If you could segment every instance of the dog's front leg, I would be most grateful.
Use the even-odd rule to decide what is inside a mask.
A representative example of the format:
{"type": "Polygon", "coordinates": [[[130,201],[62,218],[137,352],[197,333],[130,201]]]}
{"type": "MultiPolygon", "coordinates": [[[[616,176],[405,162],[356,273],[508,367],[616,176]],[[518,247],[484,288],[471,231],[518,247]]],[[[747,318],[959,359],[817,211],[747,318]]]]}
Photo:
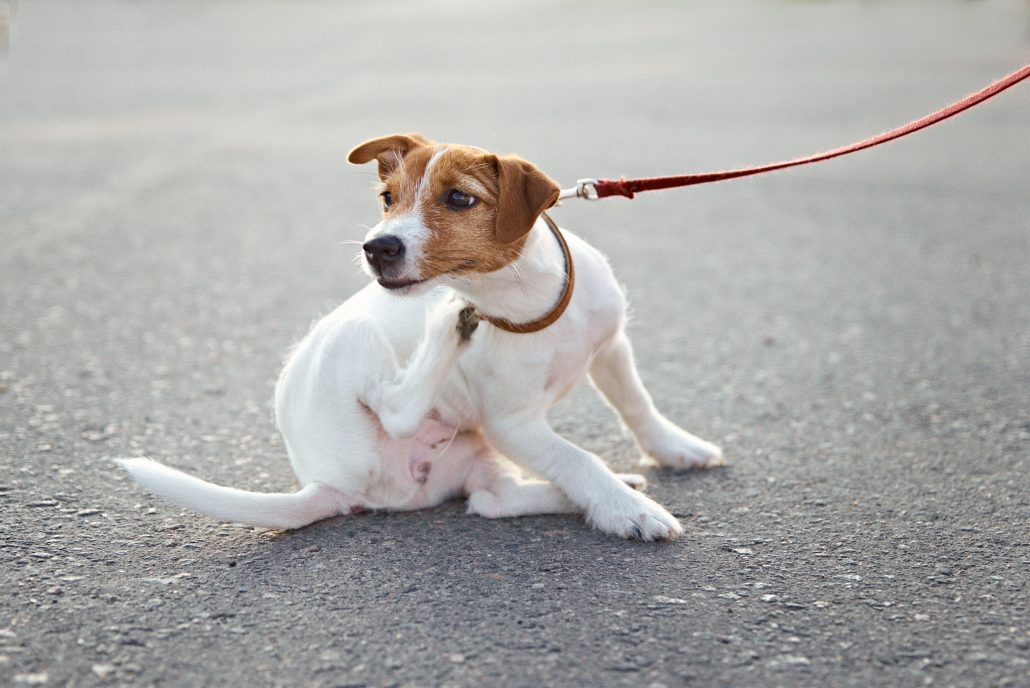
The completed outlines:
{"type": "Polygon", "coordinates": [[[485,429],[488,442],[511,460],[535,472],[561,489],[575,506],[582,509],[591,525],[605,532],[627,538],[639,538],[647,541],[673,539],[682,533],[682,528],[676,519],[657,503],[628,486],[596,456],[558,436],[543,418],[519,416],[490,420],[485,429]]]}
{"type": "Polygon", "coordinates": [[[640,378],[633,359],[632,347],[625,333],[621,332],[597,354],[590,371],[591,379],[618,413],[623,422],[633,434],[643,452],[658,461],[661,465],[673,468],[690,468],[723,465],[723,452],[718,446],[697,437],[678,427],[657,411],[640,378]]]}
{"type": "Polygon", "coordinates": [[[437,397],[460,355],[467,346],[479,320],[472,310],[456,300],[451,300],[435,308],[427,319],[425,333],[407,365],[399,370],[384,371],[380,377],[372,379],[361,399],[376,414],[387,433],[394,438],[404,438],[413,436],[434,405],[437,397]]]}

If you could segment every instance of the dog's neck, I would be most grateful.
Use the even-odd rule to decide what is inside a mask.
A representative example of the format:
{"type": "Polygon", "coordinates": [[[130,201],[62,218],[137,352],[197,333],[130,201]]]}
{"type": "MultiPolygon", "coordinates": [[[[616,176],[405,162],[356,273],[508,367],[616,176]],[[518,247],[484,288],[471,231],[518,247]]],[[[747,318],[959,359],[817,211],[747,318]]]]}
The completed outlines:
{"type": "Polygon", "coordinates": [[[552,309],[561,297],[567,276],[564,256],[561,246],[542,218],[538,218],[528,235],[517,259],[503,268],[492,272],[468,275],[454,281],[450,286],[469,301],[480,313],[514,323],[530,322],[542,317],[552,309]]]}

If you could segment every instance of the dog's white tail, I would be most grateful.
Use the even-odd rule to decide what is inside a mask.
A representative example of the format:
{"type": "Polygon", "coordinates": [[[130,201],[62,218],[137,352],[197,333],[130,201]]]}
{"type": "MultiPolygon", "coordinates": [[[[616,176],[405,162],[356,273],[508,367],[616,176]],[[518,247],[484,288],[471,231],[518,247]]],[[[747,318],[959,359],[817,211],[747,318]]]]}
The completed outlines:
{"type": "Polygon", "coordinates": [[[174,503],[219,520],[272,528],[287,529],[297,528],[351,510],[343,494],[321,483],[311,483],[296,493],[260,493],[218,486],[146,458],[115,459],[147,490],[174,503]]]}

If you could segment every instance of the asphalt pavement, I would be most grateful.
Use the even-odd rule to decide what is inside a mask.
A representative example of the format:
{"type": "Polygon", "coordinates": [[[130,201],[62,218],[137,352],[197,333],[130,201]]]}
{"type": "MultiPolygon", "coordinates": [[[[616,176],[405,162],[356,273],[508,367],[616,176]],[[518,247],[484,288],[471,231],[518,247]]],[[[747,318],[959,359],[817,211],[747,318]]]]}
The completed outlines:
{"type": "MultiPolygon", "coordinates": [[[[563,205],[552,216],[607,253],[633,304],[630,332],[644,379],[666,415],[727,450],[728,468],[681,474],[647,467],[651,493],[682,520],[686,533],[673,543],[645,544],[607,538],[571,515],[491,521],[465,515],[460,502],[423,512],[334,518],[288,534],[215,523],[143,494],[110,459],[145,455],[221,483],[256,490],[289,490],[295,484],[271,420],[271,391],[285,352],[313,320],[363,285],[351,244],[376,217],[371,170],[347,166],[345,152],[362,139],[401,130],[523,155],[567,186],[578,178],[674,174],[774,161],[835,147],[914,119],[1030,62],[1030,5],[1023,1],[679,3],[673,2],[17,2],[0,83],[0,685],[313,686],[1029,686],[1030,656],[1030,84],[904,141],[819,166],[688,190],[563,205]]],[[[607,408],[584,386],[553,411],[553,423],[567,437],[628,471],[638,456],[607,408]]]]}

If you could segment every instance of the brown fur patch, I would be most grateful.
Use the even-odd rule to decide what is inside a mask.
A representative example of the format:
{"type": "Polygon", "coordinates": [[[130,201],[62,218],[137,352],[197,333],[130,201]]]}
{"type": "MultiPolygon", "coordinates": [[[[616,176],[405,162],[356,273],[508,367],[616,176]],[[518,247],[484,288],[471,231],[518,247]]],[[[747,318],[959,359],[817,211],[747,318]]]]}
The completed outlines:
{"type": "Polygon", "coordinates": [[[430,146],[434,143],[419,133],[398,134],[376,138],[362,143],[352,149],[348,155],[348,161],[354,164],[364,164],[374,159],[378,162],[380,179],[384,179],[395,169],[399,166],[409,151],[425,146],[430,146]]]}
{"type": "Polygon", "coordinates": [[[412,211],[417,202],[417,195],[418,187],[433,153],[433,146],[422,146],[409,152],[405,155],[401,164],[393,169],[383,180],[382,190],[390,193],[393,203],[389,208],[382,206],[384,217],[406,213],[412,211]]]}
{"type": "Polygon", "coordinates": [[[509,243],[498,242],[495,231],[500,190],[493,156],[477,149],[461,146],[449,146],[436,160],[429,172],[419,210],[430,235],[424,246],[420,271],[425,277],[444,273],[491,272],[499,269],[517,259],[525,239],[509,243]],[[458,190],[477,198],[477,202],[468,209],[454,210],[447,207],[445,201],[451,190],[458,190]]]}

